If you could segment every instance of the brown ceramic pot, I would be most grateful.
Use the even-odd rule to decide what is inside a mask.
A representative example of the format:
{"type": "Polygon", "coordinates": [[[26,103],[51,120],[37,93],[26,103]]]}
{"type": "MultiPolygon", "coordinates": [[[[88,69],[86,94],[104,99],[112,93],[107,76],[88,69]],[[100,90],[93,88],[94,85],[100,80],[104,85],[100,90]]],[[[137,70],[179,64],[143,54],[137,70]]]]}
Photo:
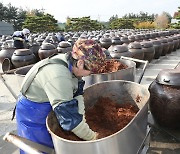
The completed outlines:
{"type": "Polygon", "coordinates": [[[154,59],[157,59],[161,56],[163,47],[161,44],[161,41],[157,40],[151,40],[153,44],[153,46],[155,50],[154,59]]]}
{"type": "Polygon", "coordinates": [[[43,43],[38,51],[38,53],[40,60],[44,59],[56,53],[58,53],[58,51],[54,45],[50,43],[44,43],[44,45],[43,43]]]}
{"type": "Polygon", "coordinates": [[[155,51],[155,50],[153,46],[152,42],[148,41],[145,41],[141,42],[141,43],[144,54],[144,60],[148,60],[150,63],[154,57],[155,51]]]}
{"type": "Polygon", "coordinates": [[[128,46],[124,45],[116,45],[116,47],[115,45],[113,49],[110,53],[111,57],[117,59],[118,59],[122,56],[128,57],[132,57],[132,53],[128,51],[128,46]]]}
{"type": "Polygon", "coordinates": [[[15,67],[15,68],[22,67],[27,65],[34,64],[36,62],[36,58],[34,54],[28,49],[16,49],[13,54],[11,59],[12,63],[15,67]]]}
{"type": "Polygon", "coordinates": [[[70,42],[66,41],[62,41],[58,44],[57,51],[58,49],[58,53],[66,53],[72,51],[72,46],[70,42]]]}
{"type": "Polygon", "coordinates": [[[101,39],[100,37],[100,44],[102,48],[108,49],[112,44],[112,43],[111,39],[106,37],[102,37],[101,39]]]}
{"type": "Polygon", "coordinates": [[[15,50],[15,48],[2,48],[2,50],[0,52],[0,63],[2,63],[5,58],[11,59],[12,56],[15,50]]]}
{"type": "Polygon", "coordinates": [[[150,103],[149,101],[150,110],[153,116],[155,121],[161,126],[169,128],[180,128],[180,81],[180,73],[179,69],[169,69],[165,70],[162,70],[158,75],[156,79],[151,83],[149,87],[150,95],[150,103]]]}

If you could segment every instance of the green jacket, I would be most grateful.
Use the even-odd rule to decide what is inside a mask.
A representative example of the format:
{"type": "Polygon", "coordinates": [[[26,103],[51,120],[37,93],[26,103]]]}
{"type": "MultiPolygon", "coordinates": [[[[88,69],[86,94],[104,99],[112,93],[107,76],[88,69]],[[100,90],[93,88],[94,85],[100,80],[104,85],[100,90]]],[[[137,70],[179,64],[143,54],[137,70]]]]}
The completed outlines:
{"type": "MultiPolygon", "coordinates": [[[[72,74],[72,72],[65,66],[61,64],[49,64],[45,66],[39,69],[39,70],[25,94],[26,98],[32,101],[40,103],[46,102],[50,102],[50,105],[51,103],[53,109],[58,105],[63,102],[71,101],[73,98],[74,100],[73,95],[76,91],[78,87],[78,78],[72,74]]],[[[95,138],[95,132],[92,131],[87,124],[84,116],[83,120],[72,131],[75,134],[79,137],[85,140],[91,140],[95,138]]],[[[79,112],[80,114],[85,115],[84,104],[84,100],[82,95],[80,95],[74,98],[78,100],[78,104],[79,112]]],[[[65,54],[59,54],[51,58],[59,58],[66,62],[69,65],[65,54]]],[[[24,83],[29,76],[29,75],[35,68],[37,64],[43,62],[41,61],[37,63],[33,66],[33,67],[27,74],[23,82],[24,83]]]]}

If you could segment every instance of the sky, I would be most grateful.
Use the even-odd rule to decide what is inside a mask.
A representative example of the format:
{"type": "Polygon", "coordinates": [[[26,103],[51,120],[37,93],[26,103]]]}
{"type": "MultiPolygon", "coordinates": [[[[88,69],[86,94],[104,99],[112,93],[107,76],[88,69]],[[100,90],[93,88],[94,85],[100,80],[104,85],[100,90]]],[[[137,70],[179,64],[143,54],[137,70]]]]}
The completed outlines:
{"type": "Polygon", "coordinates": [[[108,21],[110,17],[114,15],[118,15],[118,17],[121,17],[129,13],[139,14],[140,11],[145,12],[149,14],[161,14],[164,10],[164,12],[168,12],[172,17],[175,14],[173,13],[178,11],[178,7],[180,7],[180,0],[0,0],[5,6],[6,4],[10,3],[14,6],[20,8],[32,10],[33,9],[44,9],[44,12],[48,13],[54,16],[54,18],[60,22],[66,22],[66,18],[69,16],[70,18],[79,17],[90,16],[92,20],[104,21],[108,21]]]}

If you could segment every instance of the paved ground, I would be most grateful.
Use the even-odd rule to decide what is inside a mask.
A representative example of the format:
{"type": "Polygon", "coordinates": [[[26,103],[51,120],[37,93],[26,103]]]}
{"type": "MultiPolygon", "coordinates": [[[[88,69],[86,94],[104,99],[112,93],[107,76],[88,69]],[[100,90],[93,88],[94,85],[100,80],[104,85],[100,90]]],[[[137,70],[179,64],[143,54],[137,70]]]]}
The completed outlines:
{"type": "MultiPolygon", "coordinates": [[[[18,148],[12,144],[4,141],[2,139],[5,134],[12,131],[16,134],[16,125],[15,120],[11,121],[12,112],[15,105],[15,99],[10,93],[6,87],[2,80],[0,80],[0,154],[18,154],[18,148]]],[[[152,130],[150,134],[150,147],[147,153],[150,154],[179,154],[180,152],[180,131],[164,130],[166,129],[161,128],[155,124],[154,124],[153,120],[151,116],[149,116],[149,122],[153,125],[152,130]]],[[[159,72],[163,69],[174,68],[180,61],[180,49],[166,56],[161,57],[157,60],[153,60],[148,66],[146,70],[143,78],[141,82],[141,84],[146,86],[148,88],[149,84],[154,80],[159,72]]],[[[18,95],[19,89],[19,85],[16,76],[12,75],[3,75],[4,78],[10,87],[14,91],[14,95],[18,95]]],[[[142,70],[137,68],[136,73],[136,79],[137,81],[138,77],[142,70]]],[[[1,73],[3,71],[1,70],[0,70],[1,73]]]]}

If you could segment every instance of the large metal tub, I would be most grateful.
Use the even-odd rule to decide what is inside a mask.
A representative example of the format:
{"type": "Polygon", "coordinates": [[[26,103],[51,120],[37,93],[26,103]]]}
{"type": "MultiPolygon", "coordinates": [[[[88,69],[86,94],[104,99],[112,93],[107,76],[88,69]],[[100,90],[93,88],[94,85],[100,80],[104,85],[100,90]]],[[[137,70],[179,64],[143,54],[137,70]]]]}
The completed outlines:
{"type": "Polygon", "coordinates": [[[90,76],[83,77],[83,80],[85,80],[85,84],[84,88],[86,88],[93,84],[103,82],[101,81],[116,80],[120,80],[135,81],[135,75],[136,63],[130,60],[119,59],[115,59],[118,60],[122,63],[128,66],[128,68],[120,70],[119,70],[116,72],[108,73],[94,74],[88,75],[90,76]]]}
{"type": "Polygon", "coordinates": [[[81,154],[79,153],[86,154],[136,154],[141,146],[146,135],[147,131],[148,104],[148,102],[150,95],[148,90],[143,86],[134,82],[127,81],[121,80],[114,80],[112,81],[106,81],[89,86],[85,91],[84,95],[86,108],[87,108],[95,104],[100,96],[109,97],[113,100],[118,103],[124,103],[128,102],[138,106],[139,111],[126,127],[119,131],[114,134],[104,138],[93,141],[71,141],[60,137],[55,134],[55,131],[59,125],[52,111],[48,116],[47,121],[47,127],[52,137],[55,149],[56,154],[81,154]],[[138,96],[141,99],[137,99],[138,96]]]}

